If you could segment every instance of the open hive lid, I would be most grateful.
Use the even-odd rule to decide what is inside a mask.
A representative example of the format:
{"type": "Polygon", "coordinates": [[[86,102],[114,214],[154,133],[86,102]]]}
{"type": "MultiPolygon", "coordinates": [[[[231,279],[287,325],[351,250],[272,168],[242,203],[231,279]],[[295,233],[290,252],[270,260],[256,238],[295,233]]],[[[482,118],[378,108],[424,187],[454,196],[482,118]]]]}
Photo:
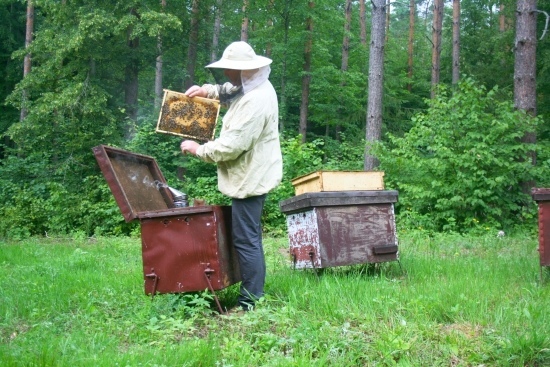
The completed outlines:
{"type": "Polygon", "coordinates": [[[154,158],[103,145],[92,148],[94,155],[117,203],[126,221],[128,222],[141,217],[147,216],[147,213],[154,211],[162,211],[174,208],[172,195],[167,187],[158,187],[157,182],[166,184],[166,180],[162,174],[154,158]]]}
{"type": "Polygon", "coordinates": [[[192,139],[203,142],[214,139],[216,125],[220,109],[220,104],[218,100],[198,97],[189,98],[182,93],[175,92],[165,89],[162,105],[156,129],[156,132],[165,133],[192,139]]]}

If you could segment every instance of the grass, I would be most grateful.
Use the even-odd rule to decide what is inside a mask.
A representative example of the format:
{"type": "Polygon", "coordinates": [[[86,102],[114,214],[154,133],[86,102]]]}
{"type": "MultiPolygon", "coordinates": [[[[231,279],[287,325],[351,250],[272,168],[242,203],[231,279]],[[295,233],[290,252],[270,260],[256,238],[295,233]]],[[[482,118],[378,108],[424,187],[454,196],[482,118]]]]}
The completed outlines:
{"type": "MultiPolygon", "coordinates": [[[[286,253],[286,238],[265,238],[265,247],[268,264],[267,295],[253,313],[219,316],[208,292],[158,295],[152,299],[144,294],[140,240],[132,238],[66,239],[38,238],[12,243],[0,242],[0,366],[344,366],[550,366],[550,276],[546,269],[541,280],[536,235],[466,237],[452,234],[430,235],[417,231],[400,233],[400,262],[383,263],[374,270],[362,265],[326,269],[319,279],[312,271],[291,269],[286,253]]],[[[238,284],[217,293],[222,303],[229,306],[235,303],[238,284]]]]}

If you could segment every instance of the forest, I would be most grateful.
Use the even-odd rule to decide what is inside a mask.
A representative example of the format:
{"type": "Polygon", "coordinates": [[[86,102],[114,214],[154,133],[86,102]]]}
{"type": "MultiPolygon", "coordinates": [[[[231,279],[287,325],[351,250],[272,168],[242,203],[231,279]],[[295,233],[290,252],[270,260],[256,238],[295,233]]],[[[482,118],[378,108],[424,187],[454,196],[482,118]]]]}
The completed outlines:
{"type": "Polygon", "coordinates": [[[399,190],[399,200],[395,208],[400,228],[414,228],[428,231],[483,232],[535,227],[538,209],[530,194],[532,187],[550,187],[550,44],[548,30],[550,1],[434,0],[389,1],[313,0],[151,0],[134,1],[0,0],[0,59],[3,71],[0,81],[0,224],[0,237],[19,239],[37,235],[67,234],[75,236],[130,235],[139,230],[136,223],[125,223],[92,153],[92,147],[103,144],[154,157],[171,187],[219,206],[230,202],[217,191],[216,167],[180,154],[178,137],[155,132],[164,89],[182,92],[191,85],[215,82],[212,74],[204,66],[220,57],[226,44],[245,39],[258,53],[272,59],[270,79],[279,96],[279,125],[284,161],[284,180],[268,197],[264,213],[264,229],[275,234],[285,232],[285,220],[278,203],[294,195],[291,179],[316,170],[382,170],[386,189],[399,190]],[[528,94],[518,86],[526,74],[531,84],[528,94]],[[371,103],[377,81],[381,98],[371,103]],[[522,57],[524,46],[530,47],[531,58],[522,57]],[[519,38],[525,30],[522,21],[531,29],[526,38],[519,38]],[[372,120],[371,107],[380,112],[372,120]],[[373,63],[375,52],[381,63],[373,63]]]}

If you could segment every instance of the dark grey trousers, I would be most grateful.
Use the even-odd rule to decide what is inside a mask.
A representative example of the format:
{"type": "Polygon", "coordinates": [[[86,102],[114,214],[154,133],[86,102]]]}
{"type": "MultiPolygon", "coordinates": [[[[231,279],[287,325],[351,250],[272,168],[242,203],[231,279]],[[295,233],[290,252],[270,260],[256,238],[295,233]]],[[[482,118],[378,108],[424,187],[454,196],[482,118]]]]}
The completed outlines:
{"type": "Polygon", "coordinates": [[[264,289],[266,269],[262,240],[262,235],[261,218],[266,195],[262,195],[239,199],[232,199],[232,229],[233,243],[237,252],[242,282],[241,281],[240,294],[238,300],[239,304],[246,310],[254,306],[255,302],[264,295],[264,289]]]}

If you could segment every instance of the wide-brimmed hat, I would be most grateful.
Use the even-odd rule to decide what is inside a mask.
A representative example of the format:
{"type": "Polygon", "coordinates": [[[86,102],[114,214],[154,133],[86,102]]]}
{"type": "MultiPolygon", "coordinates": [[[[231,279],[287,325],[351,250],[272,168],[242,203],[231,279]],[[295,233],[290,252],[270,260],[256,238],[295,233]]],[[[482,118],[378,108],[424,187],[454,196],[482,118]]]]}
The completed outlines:
{"type": "Polygon", "coordinates": [[[250,45],[243,41],[238,41],[230,44],[224,51],[220,60],[205,66],[208,68],[216,68],[240,70],[250,70],[259,68],[271,64],[272,60],[268,58],[256,54],[250,45]]]}

